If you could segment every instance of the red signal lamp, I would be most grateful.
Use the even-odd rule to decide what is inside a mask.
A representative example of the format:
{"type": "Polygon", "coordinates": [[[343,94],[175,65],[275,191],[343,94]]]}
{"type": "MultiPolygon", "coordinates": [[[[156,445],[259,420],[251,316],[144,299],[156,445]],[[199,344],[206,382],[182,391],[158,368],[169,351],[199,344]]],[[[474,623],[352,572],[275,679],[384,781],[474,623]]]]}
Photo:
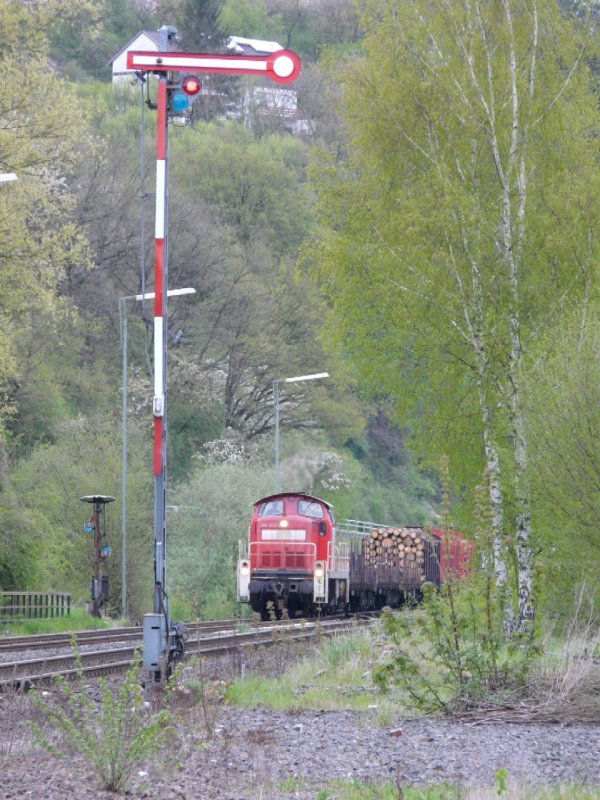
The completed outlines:
{"type": "Polygon", "coordinates": [[[187,75],[176,84],[171,87],[169,107],[171,112],[178,117],[181,115],[186,116],[186,114],[201,92],[202,85],[198,77],[194,75],[187,75]]]}
{"type": "Polygon", "coordinates": [[[202,85],[200,81],[196,76],[191,75],[185,77],[181,82],[181,88],[184,93],[190,97],[194,97],[202,90],[202,85]]]}

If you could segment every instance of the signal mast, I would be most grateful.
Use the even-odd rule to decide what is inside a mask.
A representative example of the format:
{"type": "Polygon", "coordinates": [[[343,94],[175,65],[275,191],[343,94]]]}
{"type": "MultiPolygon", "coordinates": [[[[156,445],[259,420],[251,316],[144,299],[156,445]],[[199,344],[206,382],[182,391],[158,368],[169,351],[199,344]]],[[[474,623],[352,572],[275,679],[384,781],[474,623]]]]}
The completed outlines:
{"type": "Polygon", "coordinates": [[[203,73],[259,76],[284,84],[294,81],[300,75],[301,65],[299,57],[290,50],[280,50],[267,55],[249,56],[173,52],[172,47],[178,32],[173,26],[162,26],[160,30],[160,52],[127,51],[127,68],[137,72],[157,74],[158,78],[157,103],[155,244],[154,359],[153,424],[154,428],[153,467],[155,489],[154,516],[155,575],[153,613],[144,615],[144,668],[154,683],[163,684],[169,674],[172,664],[184,654],[185,630],[171,623],[166,589],[166,446],[167,424],[167,309],[166,301],[168,286],[168,123],[184,118],[191,104],[201,93],[201,84],[198,75],[203,73]]]}

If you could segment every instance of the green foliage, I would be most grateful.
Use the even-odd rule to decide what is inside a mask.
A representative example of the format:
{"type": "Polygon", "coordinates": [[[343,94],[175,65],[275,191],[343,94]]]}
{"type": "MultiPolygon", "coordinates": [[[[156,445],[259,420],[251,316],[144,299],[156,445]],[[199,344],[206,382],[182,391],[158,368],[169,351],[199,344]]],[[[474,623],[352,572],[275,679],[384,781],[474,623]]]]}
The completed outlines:
{"type": "Polygon", "coordinates": [[[20,621],[10,625],[10,635],[27,635],[62,632],[83,631],[93,629],[108,628],[108,622],[104,619],[93,616],[81,609],[75,608],[71,608],[71,612],[68,616],[49,619],[36,619],[20,621]]]}
{"type": "Polygon", "coordinates": [[[247,463],[225,463],[209,468],[197,468],[186,484],[178,487],[170,494],[169,529],[170,564],[169,569],[170,590],[183,617],[231,618],[237,610],[236,587],[236,569],[238,553],[238,542],[246,537],[253,503],[268,492],[272,485],[272,473],[265,473],[264,466],[247,463]]]}
{"type": "Polygon", "coordinates": [[[267,243],[276,258],[296,250],[308,230],[312,217],[308,187],[303,181],[307,156],[306,146],[298,139],[273,135],[258,140],[253,133],[238,123],[230,122],[226,124],[203,124],[181,131],[174,142],[173,175],[181,190],[210,203],[225,224],[232,226],[242,244],[246,245],[256,240],[267,243]]]}
{"type": "Polygon", "coordinates": [[[333,496],[337,517],[369,520],[382,524],[397,524],[404,523],[414,525],[430,523],[431,510],[437,503],[436,489],[432,481],[420,473],[411,465],[407,465],[402,471],[401,477],[393,469],[388,476],[376,477],[367,466],[359,462],[352,465],[352,461],[346,456],[346,462],[355,468],[347,469],[351,483],[348,487],[340,489],[333,496]]]}
{"type": "MultiPolygon", "coordinates": [[[[225,38],[227,32],[221,19],[223,0],[203,0],[199,2],[195,0],[180,0],[175,6],[174,13],[169,15],[166,11],[162,12],[162,19],[168,19],[177,27],[182,38],[181,49],[185,51],[198,52],[215,52],[225,38]]],[[[165,4],[163,0],[159,7],[165,4]]]]}
{"type": "Polygon", "coordinates": [[[319,791],[316,796],[316,800],[467,800],[467,790],[454,787],[446,783],[435,786],[422,788],[416,787],[405,788],[389,783],[384,784],[366,783],[358,781],[331,781],[326,788],[319,791]]]}
{"type": "Polygon", "coordinates": [[[600,330],[595,319],[574,311],[559,325],[554,327],[542,344],[527,381],[528,431],[532,451],[531,476],[540,533],[536,541],[540,563],[540,582],[545,606],[554,613],[570,614],[573,587],[585,581],[590,597],[597,593],[596,565],[590,556],[600,545],[597,517],[600,480],[600,417],[597,399],[597,387],[600,381],[600,330]]]}
{"type": "MultiPolygon", "coordinates": [[[[377,415],[366,421],[367,428],[360,435],[346,442],[346,447],[331,448],[331,424],[323,425],[329,436],[295,431],[286,431],[281,440],[282,485],[285,490],[303,490],[324,498],[333,503],[337,517],[369,520],[384,524],[424,524],[430,522],[431,510],[438,504],[438,493],[433,478],[417,469],[405,447],[401,433],[388,422],[378,430],[377,415]]],[[[355,413],[358,426],[358,414],[368,412],[365,406],[350,398],[344,405],[337,403],[338,413],[355,413]]],[[[344,425],[345,416],[338,425],[344,425]]],[[[363,416],[362,425],[364,430],[365,421],[363,416]]]]}
{"type": "Polygon", "coordinates": [[[506,769],[502,768],[497,770],[496,774],[497,794],[500,795],[504,794],[507,790],[507,780],[508,774],[506,769]]]}
{"type": "MultiPolygon", "coordinates": [[[[111,419],[97,419],[94,425],[80,418],[62,424],[56,443],[37,448],[12,471],[10,488],[1,495],[5,510],[0,512],[0,542],[8,544],[16,539],[13,526],[15,519],[20,520],[22,535],[16,537],[18,541],[26,541],[27,573],[22,576],[26,582],[13,588],[70,591],[76,604],[89,597],[89,577],[93,569],[93,544],[89,535],[83,532],[83,522],[90,516],[90,507],[80,502],[81,496],[100,493],[119,498],[121,486],[120,480],[121,436],[111,419]]],[[[151,527],[152,501],[152,480],[148,468],[148,442],[132,427],[128,485],[129,564],[135,564],[135,570],[131,570],[130,592],[133,612],[139,612],[146,608],[151,595],[152,579],[152,551],[148,544],[148,531],[151,527]]],[[[112,547],[113,555],[103,567],[109,571],[111,608],[120,606],[120,564],[119,501],[107,506],[106,517],[107,543],[112,547]]],[[[0,563],[5,552],[0,545],[0,563]]],[[[8,563],[11,548],[7,548],[6,557],[8,563]]]]}
{"type": "Polygon", "coordinates": [[[496,513],[497,561],[506,549],[516,559],[521,601],[528,599],[533,556],[528,539],[531,510],[527,471],[526,409],[521,389],[536,353],[536,344],[564,313],[566,296],[573,305],[586,305],[597,262],[598,168],[594,145],[585,131],[598,128],[597,105],[584,52],[594,55],[594,39],[586,27],[566,21],[554,2],[540,5],[538,41],[532,17],[521,0],[478,8],[469,3],[369,0],[361,5],[365,30],[362,57],[335,64],[333,76],[344,84],[340,108],[348,128],[347,151],[317,154],[310,174],[317,188],[321,230],[306,252],[333,313],[323,339],[338,341],[355,364],[360,382],[373,396],[389,398],[413,434],[413,446],[424,466],[433,466],[442,452],[448,454],[455,493],[464,503],[466,519],[473,525],[476,488],[485,469],[496,513]],[[549,51],[542,42],[554,42],[561,52],[549,51]]]}
{"type": "Polygon", "coordinates": [[[409,613],[385,612],[383,616],[384,629],[394,645],[393,655],[377,667],[374,673],[374,681],[384,690],[391,685],[398,686],[409,695],[416,708],[429,712],[449,713],[501,697],[523,686],[537,651],[535,640],[530,636],[517,636],[506,634],[504,614],[492,590],[491,580],[485,579],[469,583],[446,582],[439,590],[426,583],[422,608],[409,613]]]}
{"type": "Polygon", "coordinates": [[[286,0],[225,0],[220,14],[221,24],[228,34],[254,38],[275,40],[283,47],[290,48],[300,55],[304,64],[315,61],[324,47],[349,47],[360,38],[361,32],[358,13],[353,3],[346,0],[320,0],[317,8],[310,0],[297,0],[293,2],[286,0]]]}
{"type": "Polygon", "coordinates": [[[61,70],[72,79],[82,81],[93,79],[98,80],[107,80],[110,76],[110,61],[140,29],[158,27],[152,14],[145,10],[143,4],[134,4],[127,0],[77,0],[77,2],[62,2],[61,13],[52,18],[48,31],[52,58],[60,65],[61,70]]]}
{"type": "MultiPolygon", "coordinates": [[[[483,328],[496,331],[494,357],[500,359],[498,284],[501,274],[496,255],[481,248],[494,246],[499,196],[491,180],[493,168],[484,141],[478,140],[473,162],[465,151],[473,145],[464,128],[472,123],[445,113],[448,98],[464,78],[465,64],[445,36],[452,30],[462,31],[466,9],[437,4],[424,29],[420,25],[419,3],[404,5],[398,14],[394,3],[374,2],[366,4],[369,34],[365,42],[365,57],[337,70],[346,87],[342,111],[348,120],[351,144],[347,163],[324,160],[316,163],[313,175],[322,199],[319,206],[326,231],[314,248],[323,288],[337,313],[328,335],[343,339],[359,368],[362,380],[376,392],[388,392],[418,426],[420,450],[426,458],[456,437],[456,460],[451,471],[461,482],[473,468],[480,475],[480,457],[467,451],[469,442],[479,443],[473,356],[468,352],[469,340],[461,328],[461,302],[460,287],[466,285],[469,265],[456,259],[471,225],[473,242],[469,253],[482,264],[485,298],[483,328]],[[418,54],[422,44],[425,63],[433,34],[444,51],[445,66],[433,80],[423,74],[418,54]],[[471,178],[455,174],[468,162],[477,173],[471,178]],[[465,268],[464,282],[455,270],[465,268]],[[432,126],[439,138],[431,137],[432,126]]],[[[529,187],[536,206],[536,224],[531,228],[532,252],[522,276],[526,283],[522,302],[528,304],[528,321],[534,313],[544,320],[553,302],[543,296],[551,287],[535,285],[547,271],[548,252],[538,248],[539,230],[550,224],[548,209],[539,208],[537,193],[546,198],[543,184],[529,187]]],[[[594,104],[586,97],[584,75],[577,95],[569,99],[585,119],[594,104]]],[[[561,142],[578,170],[577,145],[569,134],[561,142]]],[[[540,177],[552,184],[565,175],[562,169],[540,171],[540,177]]],[[[582,204],[591,186],[577,182],[570,189],[582,204]]],[[[572,226],[565,221],[560,247],[572,240],[572,226]]],[[[564,260],[564,269],[576,269],[575,259],[564,260]]],[[[548,81],[557,80],[551,60],[548,81]]],[[[474,137],[484,133],[473,119],[474,137]]],[[[502,36],[491,21],[485,21],[497,37],[502,36]]],[[[467,102],[471,113],[477,113],[469,95],[467,102]]],[[[546,147],[540,147],[539,159],[546,159],[546,147]]],[[[498,425],[506,424],[505,416],[499,415],[498,425]]]]}
{"type": "Polygon", "coordinates": [[[278,18],[268,14],[266,0],[225,0],[220,13],[220,25],[231,34],[245,37],[263,39],[276,39],[281,29],[278,18]]]}
{"type": "Polygon", "coordinates": [[[72,370],[71,351],[65,356],[62,346],[78,316],[71,303],[59,299],[60,286],[66,272],[76,264],[78,269],[86,270],[92,261],[85,235],[73,222],[74,194],[69,181],[77,164],[86,121],[85,109],[66,82],[58,80],[48,56],[47,29],[54,14],[81,6],[53,0],[47,3],[25,4],[9,0],[2,9],[2,44],[0,48],[0,117],[6,121],[0,132],[1,171],[14,171],[20,179],[14,184],[3,185],[0,194],[0,238],[2,245],[0,272],[4,310],[0,324],[0,436],[8,423],[14,437],[28,443],[48,439],[65,406],[61,369],[68,364],[72,370]]]}
{"type": "Polygon", "coordinates": [[[6,499],[0,507],[0,586],[4,591],[15,590],[20,590],[32,584],[35,579],[36,562],[39,557],[39,542],[31,516],[22,514],[19,510],[7,506],[6,499]]]}
{"type": "MultiPolygon", "coordinates": [[[[89,81],[90,76],[107,76],[106,61],[149,19],[124,0],[53,0],[28,5],[11,0],[2,11],[3,118],[15,113],[14,127],[0,133],[1,169],[18,171],[19,182],[0,188],[0,273],[4,310],[0,340],[0,421],[8,436],[0,458],[0,580],[2,587],[70,590],[76,603],[88,597],[92,555],[90,541],[80,532],[85,511],[78,497],[99,490],[117,497],[107,514],[113,556],[108,563],[111,614],[120,606],[120,431],[114,420],[120,415],[120,367],[118,299],[140,291],[140,93],[89,81]]],[[[237,540],[245,536],[252,501],[271,488],[273,414],[271,381],[277,376],[325,367],[318,331],[325,313],[310,281],[290,266],[313,220],[311,191],[306,179],[307,145],[291,136],[259,136],[235,122],[170,130],[172,160],[169,269],[171,285],[196,287],[194,301],[179,299],[169,305],[169,328],[184,330],[182,345],[169,351],[169,480],[175,484],[172,497],[183,495],[198,452],[228,429],[240,435],[262,478],[230,517],[227,530],[208,563],[189,572],[189,561],[177,562],[176,584],[181,583],[181,615],[195,611],[199,585],[205,614],[232,614],[237,540]]],[[[130,610],[135,618],[147,610],[152,588],[152,480],[149,457],[152,333],[145,321],[149,307],[129,302],[129,563],[130,610]]],[[[316,434],[320,450],[345,460],[343,449],[348,437],[359,437],[364,429],[364,408],[353,395],[348,378],[326,387],[290,386],[282,403],[282,430],[299,429],[305,432],[320,427],[331,435],[316,434]]],[[[302,2],[295,10],[270,2],[227,9],[241,14],[267,11],[270,25],[285,22],[294,37],[309,29],[316,38],[321,22],[336,37],[335,3],[325,2],[319,21],[306,15],[302,2]]],[[[199,5],[186,36],[205,28],[205,21],[218,36],[223,30],[217,14],[222,2],[199,5]]],[[[195,4],[166,0],[156,8],[161,20],[176,21],[195,4]]],[[[154,115],[145,111],[146,167],[153,156],[154,115]]],[[[175,551],[179,534],[177,514],[169,510],[175,551]]],[[[352,516],[352,496],[348,491],[339,501],[352,516]]],[[[327,470],[318,475],[316,488],[326,490],[327,470]]],[[[203,552],[212,550],[211,534],[204,533],[203,552]]],[[[188,555],[199,545],[190,532],[188,555]]],[[[394,498],[393,487],[377,507],[394,498]]],[[[263,38],[272,34],[265,28],[256,32],[263,38]]],[[[251,36],[249,29],[227,31],[251,36]]],[[[152,192],[152,174],[144,189],[152,192]]]]}
{"type": "Polygon", "coordinates": [[[223,429],[223,408],[206,399],[202,414],[198,413],[197,398],[189,397],[179,386],[169,407],[169,423],[171,446],[169,455],[170,471],[173,481],[185,481],[193,470],[198,453],[203,445],[218,438],[223,429]]]}
{"type": "Polygon", "coordinates": [[[106,680],[100,680],[101,698],[99,704],[89,697],[79,661],[79,676],[74,685],[64,680],[58,681],[58,687],[65,699],[64,705],[46,700],[38,694],[36,700],[48,723],[59,736],[58,747],[47,737],[40,726],[34,726],[38,741],[55,755],[61,756],[59,748],[64,747],[67,751],[80,753],[99,778],[104,789],[115,792],[124,790],[134,769],[155,756],[169,735],[169,714],[165,709],[154,714],[145,708],[143,689],[139,680],[140,664],[139,658],[128,671],[119,690],[115,693],[106,680]]]}

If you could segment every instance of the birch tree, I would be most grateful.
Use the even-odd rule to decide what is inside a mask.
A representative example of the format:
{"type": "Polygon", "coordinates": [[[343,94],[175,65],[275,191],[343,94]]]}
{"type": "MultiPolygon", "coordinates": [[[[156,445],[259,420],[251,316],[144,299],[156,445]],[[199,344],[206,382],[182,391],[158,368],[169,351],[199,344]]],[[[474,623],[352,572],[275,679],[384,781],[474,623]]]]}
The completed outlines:
{"type": "Polygon", "coordinates": [[[511,629],[525,630],[534,616],[533,589],[532,513],[528,480],[528,453],[522,385],[529,363],[529,344],[543,335],[567,306],[580,301],[590,281],[597,245],[593,228],[598,215],[598,176],[595,134],[599,121],[586,62],[593,38],[592,28],[564,20],[556,3],[533,0],[404,0],[366,0],[363,4],[364,55],[344,65],[340,76],[344,86],[342,113],[347,125],[348,157],[338,164],[323,154],[313,173],[320,193],[321,235],[315,250],[316,270],[336,318],[329,333],[344,340],[368,385],[396,396],[398,410],[418,419],[417,441],[431,458],[447,452],[459,491],[471,498],[483,470],[491,509],[495,575],[500,594],[506,597],[506,622],[511,629]]]}

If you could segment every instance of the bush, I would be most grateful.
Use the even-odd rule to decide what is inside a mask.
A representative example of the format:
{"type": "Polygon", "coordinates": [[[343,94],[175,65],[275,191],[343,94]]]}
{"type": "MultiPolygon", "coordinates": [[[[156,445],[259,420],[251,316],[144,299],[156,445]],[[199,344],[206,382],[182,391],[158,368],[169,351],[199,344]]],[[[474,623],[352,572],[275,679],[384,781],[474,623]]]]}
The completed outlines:
{"type": "Polygon", "coordinates": [[[507,633],[501,604],[496,602],[488,578],[477,581],[445,584],[438,590],[432,584],[424,587],[423,607],[409,613],[384,612],[383,629],[395,645],[391,657],[374,670],[374,682],[385,691],[390,684],[397,685],[409,695],[417,708],[424,711],[450,713],[468,708],[485,700],[495,699],[524,684],[534,656],[537,651],[534,632],[522,637],[507,633]]]}
{"type": "MultiPolygon", "coordinates": [[[[104,788],[109,791],[120,791],[126,786],[134,769],[156,754],[168,733],[169,714],[165,709],[153,714],[144,702],[143,689],[139,681],[140,663],[139,658],[129,670],[119,691],[115,693],[104,679],[100,681],[101,700],[97,704],[86,692],[80,660],[78,666],[79,672],[77,680],[72,685],[63,679],[58,679],[58,685],[65,699],[64,705],[49,702],[39,693],[36,699],[37,703],[51,727],[57,732],[59,740],[68,750],[81,753],[99,777],[104,788]]],[[[49,740],[39,726],[33,725],[38,742],[56,756],[61,757],[61,752],[49,740]]]]}

